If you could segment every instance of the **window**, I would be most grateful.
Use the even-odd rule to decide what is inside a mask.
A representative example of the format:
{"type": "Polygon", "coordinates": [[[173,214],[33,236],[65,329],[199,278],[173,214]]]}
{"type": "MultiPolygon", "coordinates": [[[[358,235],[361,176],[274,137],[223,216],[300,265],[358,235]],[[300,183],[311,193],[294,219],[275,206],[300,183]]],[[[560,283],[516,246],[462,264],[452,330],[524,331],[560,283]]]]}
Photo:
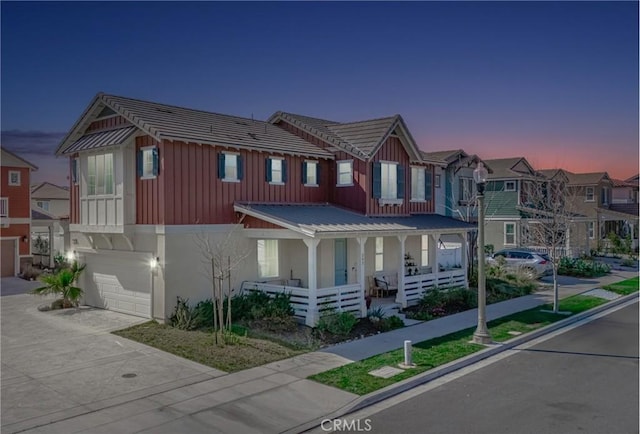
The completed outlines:
{"type": "Polygon", "coordinates": [[[516,191],[516,181],[505,181],[505,191],[516,191]]]}
{"type": "Polygon", "coordinates": [[[397,173],[397,163],[381,163],[381,199],[397,199],[397,184],[398,180],[397,173]]]}
{"type": "Polygon", "coordinates": [[[504,223],[504,244],[507,245],[514,245],[516,244],[515,233],[515,223],[504,223]]]}
{"type": "Polygon", "coordinates": [[[426,267],[429,263],[428,246],[429,248],[429,236],[427,235],[422,235],[421,238],[421,265],[426,267]]]}
{"type": "Polygon", "coordinates": [[[87,196],[98,195],[113,194],[114,190],[113,156],[114,155],[110,153],[107,154],[91,155],[87,157],[87,171],[88,175],[87,184],[87,196]]]}
{"type": "Polygon", "coordinates": [[[240,155],[233,153],[220,153],[218,156],[218,178],[226,182],[239,182],[243,177],[243,164],[242,158],[240,155]]]}
{"type": "Polygon", "coordinates": [[[302,164],[302,183],[306,186],[319,186],[319,167],[318,162],[314,161],[304,161],[302,164]]]}
{"type": "Polygon", "coordinates": [[[401,204],[404,198],[405,176],[404,167],[394,162],[372,162],[373,173],[372,182],[372,197],[380,199],[380,205],[393,204],[401,204]]]}
{"type": "Polygon", "coordinates": [[[383,245],[384,247],[383,237],[376,237],[375,240],[375,271],[383,271],[383,264],[384,266],[383,259],[384,255],[383,254],[383,245]]]}
{"type": "Polygon", "coordinates": [[[601,203],[604,205],[608,205],[610,201],[610,189],[607,187],[602,187],[601,192],[601,203]]]}
{"type": "Polygon", "coordinates": [[[266,159],[266,168],[265,172],[266,176],[266,181],[272,184],[284,184],[286,181],[286,162],[281,158],[274,158],[270,157],[266,159]]]}
{"type": "Polygon", "coordinates": [[[337,186],[349,186],[353,185],[353,162],[354,161],[350,160],[337,161],[337,186]]]}
{"type": "Polygon", "coordinates": [[[278,258],[278,240],[257,240],[257,250],[259,273],[260,278],[267,278],[278,277],[279,273],[278,258]]]}
{"type": "Polygon", "coordinates": [[[441,175],[437,174],[435,176],[435,188],[440,188],[441,186],[441,175]]]}
{"type": "Polygon", "coordinates": [[[586,187],[585,197],[585,201],[590,202],[592,202],[596,199],[594,198],[595,194],[594,187],[586,187]]]}
{"type": "Polygon", "coordinates": [[[473,197],[473,190],[474,184],[472,178],[459,177],[459,198],[460,204],[466,204],[470,202],[473,197]]]}
{"type": "Polygon", "coordinates": [[[75,186],[79,184],[79,168],[80,170],[79,163],[79,159],[74,157],[71,161],[71,172],[72,182],[75,186]]]}
{"type": "Polygon", "coordinates": [[[589,239],[594,239],[595,237],[595,222],[591,221],[592,222],[588,222],[588,233],[589,239]]]}
{"type": "Polygon", "coordinates": [[[49,201],[36,201],[36,206],[46,211],[49,211],[49,201]]]}
{"type": "Polygon", "coordinates": [[[4,197],[2,198],[0,198],[0,217],[8,217],[9,213],[8,212],[8,198],[4,197]]]}
{"type": "Polygon", "coordinates": [[[411,167],[411,177],[412,181],[411,192],[411,200],[416,201],[425,201],[425,169],[420,167],[411,167]]]}
{"type": "Polygon", "coordinates": [[[142,179],[150,179],[154,178],[159,174],[159,168],[158,147],[143,147],[138,152],[138,176],[142,179]]]}
{"type": "Polygon", "coordinates": [[[8,174],[8,182],[9,186],[20,186],[21,184],[21,175],[20,171],[9,171],[8,174]]]}

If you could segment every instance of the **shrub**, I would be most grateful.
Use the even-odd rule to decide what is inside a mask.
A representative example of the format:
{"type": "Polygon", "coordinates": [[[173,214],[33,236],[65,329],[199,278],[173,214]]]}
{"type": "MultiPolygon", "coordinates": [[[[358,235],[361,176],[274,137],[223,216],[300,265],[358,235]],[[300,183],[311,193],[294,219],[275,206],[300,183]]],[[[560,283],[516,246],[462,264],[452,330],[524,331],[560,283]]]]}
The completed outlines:
{"type": "Polygon", "coordinates": [[[358,320],[354,314],[350,312],[344,312],[336,313],[332,312],[322,316],[318,322],[316,329],[322,333],[327,332],[336,335],[343,336],[348,335],[356,324],[358,320]]]}
{"type": "Polygon", "coordinates": [[[400,317],[394,315],[383,319],[376,324],[376,327],[381,331],[389,331],[406,326],[400,317]]]}
{"type": "Polygon", "coordinates": [[[627,267],[634,267],[636,263],[635,259],[633,258],[626,258],[621,261],[621,265],[627,267]]]}
{"type": "Polygon", "coordinates": [[[69,268],[64,268],[55,274],[49,275],[43,275],[39,278],[46,286],[33,289],[30,293],[38,295],[47,295],[52,294],[62,296],[63,304],[65,308],[77,306],[84,292],[81,288],[73,286],[86,266],[86,264],[80,266],[76,260],[69,268]]]}
{"type": "Polygon", "coordinates": [[[39,277],[41,273],[40,271],[29,264],[30,265],[26,265],[22,272],[22,275],[23,279],[30,280],[28,281],[34,280],[39,277]]]}
{"type": "Polygon", "coordinates": [[[170,324],[174,327],[183,330],[191,330],[195,328],[194,312],[192,308],[190,308],[188,304],[189,300],[181,297],[177,295],[177,302],[174,311],[170,317],[170,324]]]}
{"type": "Polygon", "coordinates": [[[474,291],[464,288],[460,288],[443,289],[435,288],[425,293],[415,308],[406,312],[409,318],[419,320],[428,320],[439,317],[468,310],[477,307],[477,295],[474,291]]]}
{"type": "Polygon", "coordinates": [[[559,261],[558,274],[579,277],[596,277],[603,276],[609,273],[611,269],[608,265],[603,263],[575,258],[564,257],[559,261]]]}
{"type": "Polygon", "coordinates": [[[385,315],[385,313],[384,309],[380,306],[378,306],[378,307],[370,309],[367,312],[367,317],[373,322],[378,322],[384,319],[385,315]]]}

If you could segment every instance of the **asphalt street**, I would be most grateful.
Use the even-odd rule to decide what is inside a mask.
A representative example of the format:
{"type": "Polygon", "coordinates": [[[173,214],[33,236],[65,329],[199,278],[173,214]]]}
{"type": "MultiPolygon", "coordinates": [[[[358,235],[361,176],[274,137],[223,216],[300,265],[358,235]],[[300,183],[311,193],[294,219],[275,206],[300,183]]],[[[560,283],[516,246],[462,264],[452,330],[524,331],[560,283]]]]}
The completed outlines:
{"type": "Polygon", "coordinates": [[[453,434],[499,433],[564,434],[574,433],[625,434],[639,432],[639,368],[638,355],[639,339],[638,302],[533,345],[524,345],[502,354],[497,361],[426,391],[391,405],[378,404],[379,411],[370,415],[366,410],[342,417],[342,432],[453,434]]]}

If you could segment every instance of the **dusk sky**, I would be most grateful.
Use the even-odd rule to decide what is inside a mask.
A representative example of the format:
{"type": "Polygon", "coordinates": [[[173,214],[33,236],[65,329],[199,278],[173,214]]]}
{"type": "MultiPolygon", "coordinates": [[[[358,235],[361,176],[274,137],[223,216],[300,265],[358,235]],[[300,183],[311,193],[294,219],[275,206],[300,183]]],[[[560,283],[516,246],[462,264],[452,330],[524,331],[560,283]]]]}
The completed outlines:
{"type": "Polygon", "coordinates": [[[576,172],[607,171],[612,177],[624,179],[638,174],[638,2],[442,2],[372,3],[248,2],[230,3],[208,2],[181,3],[165,2],[46,3],[1,2],[1,144],[41,167],[33,180],[67,184],[66,161],[52,157],[56,147],[98,91],[220,113],[264,119],[279,110],[345,122],[401,114],[420,148],[426,151],[461,149],[485,159],[524,156],[537,169],[560,167],[576,172]]]}

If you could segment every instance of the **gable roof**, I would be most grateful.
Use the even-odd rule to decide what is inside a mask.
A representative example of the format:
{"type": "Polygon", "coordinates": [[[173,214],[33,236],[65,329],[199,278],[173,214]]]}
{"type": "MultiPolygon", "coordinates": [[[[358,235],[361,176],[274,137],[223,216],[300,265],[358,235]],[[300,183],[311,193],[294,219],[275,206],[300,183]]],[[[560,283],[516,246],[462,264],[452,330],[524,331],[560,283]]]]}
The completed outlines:
{"type": "MultiPolygon", "coordinates": [[[[232,148],[266,151],[277,153],[332,159],[333,154],[267,122],[146,101],[123,97],[98,93],[63,140],[56,151],[57,155],[71,152],[70,149],[109,146],[118,142],[114,137],[106,137],[105,133],[113,131],[85,135],[86,127],[107,107],[130,122],[133,126],[152,137],[159,142],[163,140],[172,140],[222,146],[232,148]]],[[[120,126],[117,130],[127,130],[122,133],[132,134],[126,127],[120,126]]]]}
{"type": "Polygon", "coordinates": [[[341,150],[363,160],[371,159],[389,136],[398,130],[405,139],[403,142],[411,159],[418,162],[423,160],[419,150],[404,121],[400,115],[368,120],[344,123],[290,113],[279,111],[271,116],[267,121],[273,124],[284,121],[334,146],[336,150],[341,150]]]}
{"type": "Polygon", "coordinates": [[[493,169],[493,172],[490,172],[489,179],[516,179],[535,176],[536,172],[524,157],[515,157],[511,158],[484,160],[487,165],[493,169]]]}
{"type": "Polygon", "coordinates": [[[3,147],[0,147],[0,154],[1,156],[0,161],[0,165],[6,167],[24,167],[29,168],[34,171],[38,170],[38,167],[29,162],[21,157],[9,151],[3,147]]]}
{"type": "Polygon", "coordinates": [[[564,178],[565,182],[569,181],[569,174],[570,173],[565,170],[560,168],[555,168],[557,169],[547,169],[537,170],[537,173],[543,176],[544,178],[552,180],[559,177],[564,178]]]}
{"type": "Polygon", "coordinates": [[[68,200],[70,196],[68,188],[60,186],[47,182],[42,182],[31,187],[31,199],[66,199],[68,200]]]}
{"type": "Polygon", "coordinates": [[[625,180],[626,182],[633,183],[637,185],[639,182],[640,178],[640,174],[637,174],[633,176],[626,179],[625,180]]]}
{"type": "Polygon", "coordinates": [[[445,167],[454,165],[460,168],[464,166],[469,167],[473,164],[476,164],[482,161],[489,173],[493,173],[492,168],[486,164],[486,161],[482,160],[476,154],[470,155],[463,150],[459,149],[457,150],[438,151],[430,152],[420,151],[424,160],[436,161],[441,162],[445,167]]]}

